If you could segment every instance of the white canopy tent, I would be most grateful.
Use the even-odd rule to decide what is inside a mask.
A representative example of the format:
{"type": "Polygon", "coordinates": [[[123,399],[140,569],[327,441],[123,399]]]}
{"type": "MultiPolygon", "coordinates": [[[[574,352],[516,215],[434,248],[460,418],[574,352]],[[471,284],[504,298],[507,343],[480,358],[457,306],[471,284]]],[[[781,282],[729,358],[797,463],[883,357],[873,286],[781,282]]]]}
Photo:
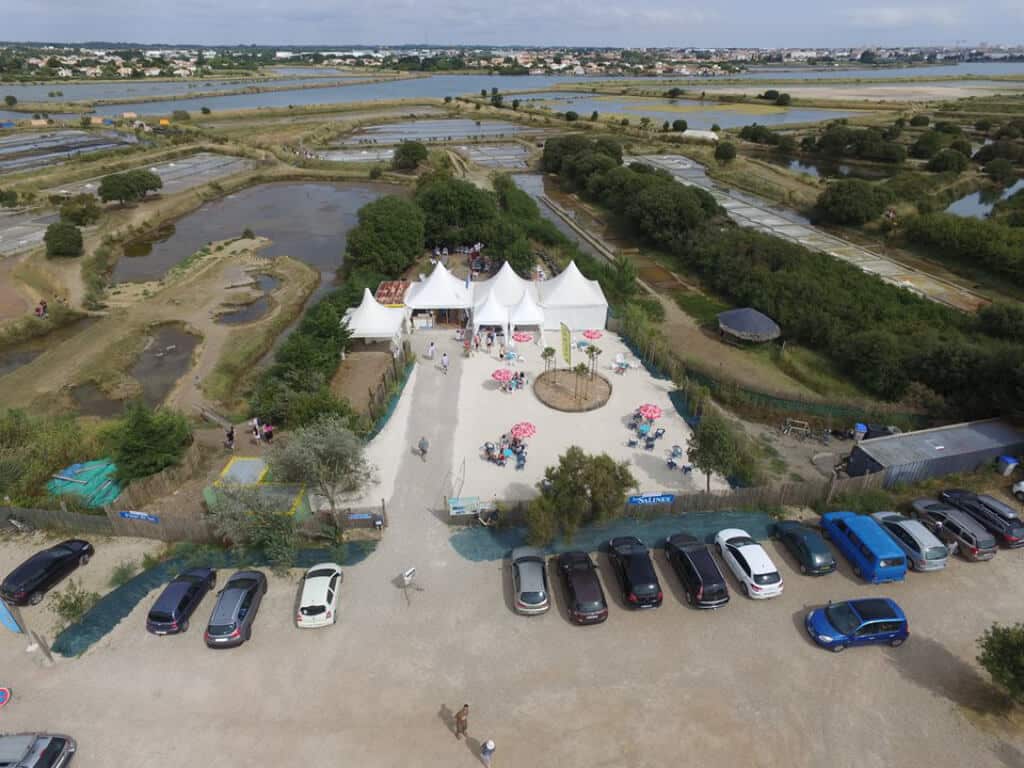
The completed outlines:
{"type": "Polygon", "coordinates": [[[346,310],[343,320],[347,325],[352,338],[370,340],[390,340],[396,343],[403,330],[406,314],[404,309],[386,307],[378,303],[368,289],[365,289],[360,306],[346,310]]]}
{"type": "Polygon", "coordinates": [[[439,261],[430,276],[410,286],[405,298],[405,305],[413,310],[444,310],[459,309],[468,310],[472,305],[470,293],[465,283],[451,274],[439,261]]]}
{"type": "Polygon", "coordinates": [[[536,299],[537,295],[536,284],[532,281],[521,278],[506,261],[495,275],[489,279],[472,284],[474,305],[479,304],[487,298],[493,295],[504,305],[510,307],[516,304],[522,299],[523,295],[529,293],[536,299]]]}
{"type": "Polygon", "coordinates": [[[606,324],[608,303],[597,281],[588,279],[579,271],[574,262],[570,262],[564,271],[552,279],[539,284],[539,302],[544,314],[544,329],[549,330],[558,330],[562,322],[572,331],[580,331],[588,329],[604,329],[606,324]]]}
{"type": "Polygon", "coordinates": [[[513,333],[517,328],[528,327],[536,327],[541,334],[544,328],[545,312],[534,299],[530,292],[525,292],[521,300],[510,309],[510,325],[513,333]]]}
{"type": "Polygon", "coordinates": [[[489,296],[473,309],[473,330],[476,334],[482,326],[500,326],[504,331],[506,339],[509,335],[509,327],[510,315],[509,308],[500,302],[496,294],[492,292],[489,296]]]}

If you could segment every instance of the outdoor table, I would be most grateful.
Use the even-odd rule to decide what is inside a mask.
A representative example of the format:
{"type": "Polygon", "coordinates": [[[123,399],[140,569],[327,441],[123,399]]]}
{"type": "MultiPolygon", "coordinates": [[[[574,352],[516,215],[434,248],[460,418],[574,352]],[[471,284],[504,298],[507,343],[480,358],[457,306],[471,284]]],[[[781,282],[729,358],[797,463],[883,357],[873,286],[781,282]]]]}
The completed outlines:
{"type": "Polygon", "coordinates": [[[642,436],[646,436],[649,432],[651,428],[651,424],[643,423],[638,428],[638,433],[642,436]]]}
{"type": "Polygon", "coordinates": [[[510,448],[506,448],[503,450],[503,454],[505,458],[511,458],[514,454],[514,453],[510,448]]]}

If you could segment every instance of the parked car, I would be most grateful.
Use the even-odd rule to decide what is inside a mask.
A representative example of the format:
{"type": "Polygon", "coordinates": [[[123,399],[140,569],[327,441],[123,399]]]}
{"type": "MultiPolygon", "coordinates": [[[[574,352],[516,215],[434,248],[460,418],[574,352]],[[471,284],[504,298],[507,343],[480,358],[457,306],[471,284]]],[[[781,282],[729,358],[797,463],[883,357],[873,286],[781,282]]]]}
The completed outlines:
{"type": "Polygon", "coordinates": [[[663,593],[652,563],[648,549],[641,540],[633,536],[611,538],[608,545],[609,558],[621,586],[624,601],[627,605],[638,608],[654,608],[662,605],[663,593]]]}
{"type": "Polygon", "coordinates": [[[519,614],[530,615],[545,613],[550,607],[550,600],[544,556],[538,548],[524,546],[513,549],[511,556],[514,587],[514,599],[515,609],[519,614]]]}
{"type": "Polygon", "coordinates": [[[849,560],[856,575],[872,583],[879,583],[904,580],[906,573],[906,557],[903,551],[874,519],[847,511],[836,511],[823,514],[821,520],[823,535],[832,540],[841,553],[849,560]]]}
{"type": "Polygon", "coordinates": [[[834,555],[820,534],[812,528],[795,521],[780,521],[774,527],[774,537],[786,547],[796,560],[801,573],[807,575],[823,575],[833,572],[837,566],[834,555]]]}
{"type": "Polygon", "coordinates": [[[87,541],[76,539],[70,539],[35,554],[20,565],[7,576],[0,585],[0,595],[9,603],[21,606],[39,604],[47,592],[78,568],[87,564],[94,552],[93,546],[87,541]]]}
{"type": "Polygon", "coordinates": [[[189,626],[189,619],[208,592],[212,590],[216,582],[216,571],[211,568],[195,568],[184,571],[168,584],[153,605],[147,616],[146,630],[157,635],[166,635],[186,632],[189,626]]]}
{"type": "Polygon", "coordinates": [[[945,568],[949,557],[949,549],[920,522],[890,511],[879,511],[870,516],[879,523],[906,555],[908,567],[918,571],[937,571],[945,568]]]}
{"type": "Polygon", "coordinates": [[[938,494],[941,500],[965,512],[993,534],[1004,544],[1012,548],[1024,546],[1024,523],[1014,510],[990,496],[978,495],[966,490],[958,489],[947,489],[938,494]]]}
{"type": "Polygon", "coordinates": [[[1017,500],[1024,503],[1024,481],[1019,481],[1012,486],[1012,493],[1017,500]]]}
{"type": "Polygon", "coordinates": [[[0,766],[7,768],[62,768],[69,765],[77,749],[76,742],[70,736],[45,733],[21,733],[9,735],[0,735],[0,766]]]}
{"type": "Polygon", "coordinates": [[[665,545],[666,556],[680,580],[687,603],[699,608],[717,608],[729,603],[729,595],[726,581],[717,564],[708,546],[691,535],[684,533],[677,533],[666,538],[665,545]]]}
{"type": "Polygon", "coordinates": [[[564,581],[569,603],[568,609],[570,618],[578,624],[596,624],[606,621],[608,614],[608,607],[593,559],[584,551],[569,551],[558,556],[557,565],[564,581]]]}
{"type": "Polygon", "coordinates": [[[267,579],[261,571],[238,571],[230,577],[220,592],[213,609],[205,635],[206,645],[212,648],[235,647],[251,639],[252,627],[263,597],[267,590],[267,579]]]}
{"type": "Polygon", "coordinates": [[[904,612],[893,600],[886,598],[867,598],[834,603],[830,602],[828,606],[810,611],[805,618],[805,629],[816,644],[838,653],[849,646],[873,644],[887,644],[893,647],[902,646],[909,634],[908,623],[904,612]]]}
{"type": "Polygon", "coordinates": [[[299,607],[296,614],[296,625],[301,628],[314,628],[333,625],[337,619],[338,586],[342,578],[342,571],[340,566],[334,563],[321,563],[308,569],[304,577],[299,607]]]}
{"type": "Polygon", "coordinates": [[[784,587],[783,578],[761,545],[751,538],[747,532],[740,529],[724,529],[715,535],[715,542],[724,561],[740,583],[741,589],[746,596],[755,599],[766,599],[781,595],[784,587]]]}
{"type": "Polygon", "coordinates": [[[991,560],[997,552],[997,543],[995,537],[973,518],[961,510],[934,499],[922,498],[911,502],[915,515],[920,522],[948,546],[951,553],[958,553],[966,559],[976,561],[991,560]]]}

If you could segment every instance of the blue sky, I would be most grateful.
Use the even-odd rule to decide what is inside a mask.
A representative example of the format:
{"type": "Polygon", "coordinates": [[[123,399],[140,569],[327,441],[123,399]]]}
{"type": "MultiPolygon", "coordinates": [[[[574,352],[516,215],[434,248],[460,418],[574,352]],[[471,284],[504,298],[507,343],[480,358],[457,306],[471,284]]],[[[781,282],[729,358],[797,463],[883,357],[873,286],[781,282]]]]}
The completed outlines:
{"type": "Polygon", "coordinates": [[[129,3],[124,0],[0,0],[0,38],[11,40],[117,40],[141,42],[188,42],[211,44],[479,43],[484,44],[648,46],[841,46],[1024,42],[1024,0],[933,0],[846,0],[842,4],[833,0],[702,0],[409,0],[138,0],[129,3]]]}

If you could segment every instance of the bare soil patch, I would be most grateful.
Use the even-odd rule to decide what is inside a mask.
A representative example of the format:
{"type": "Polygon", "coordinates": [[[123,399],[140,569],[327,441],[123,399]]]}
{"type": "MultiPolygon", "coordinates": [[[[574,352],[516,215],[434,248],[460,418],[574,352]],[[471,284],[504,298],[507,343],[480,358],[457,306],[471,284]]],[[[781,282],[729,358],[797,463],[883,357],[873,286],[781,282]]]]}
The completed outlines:
{"type": "Polygon", "coordinates": [[[379,348],[368,347],[357,349],[347,353],[331,382],[331,390],[336,396],[347,399],[354,409],[361,414],[367,414],[369,405],[369,391],[377,386],[385,372],[392,364],[392,355],[385,345],[379,345],[379,348]]]}
{"type": "Polygon", "coordinates": [[[601,374],[577,378],[571,371],[547,371],[536,378],[534,385],[534,391],[539,400],[549,407],[560,411],[575,412],[582,412],[594,410],[606,404],[611,396],[612,384],[601,374]]]}

